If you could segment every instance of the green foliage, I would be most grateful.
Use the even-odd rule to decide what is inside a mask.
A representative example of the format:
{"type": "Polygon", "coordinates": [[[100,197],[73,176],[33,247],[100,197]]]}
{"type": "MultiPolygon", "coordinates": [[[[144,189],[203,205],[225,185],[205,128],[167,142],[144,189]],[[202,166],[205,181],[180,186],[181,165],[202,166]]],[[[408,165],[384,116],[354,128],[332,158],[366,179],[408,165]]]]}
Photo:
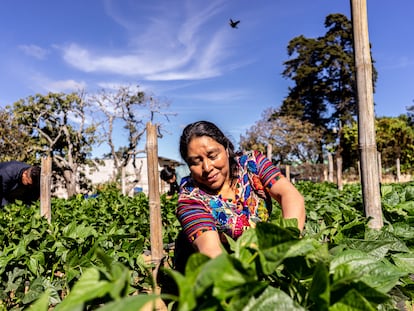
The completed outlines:
{"type": "MultiPolygon", "coordinates": [[[[327,31],[324,35],[317,38],[307,38],[302,35],[294,38],[290,41],[287,48],[289,59],[284,64],[283,77],[293,80],[293,85],[289,89],[289,93],[283,102],[276,116],[291,116],[311,123],[315,129],[323,132],[323,139],[318,141],[320,145],[318,162],[323,163],[322,147],[333,142],[336,138],[331,129],[340,124],[344,125],[353,121],[357,114],[357,106],[355,72],[352,35],[352,23],[347,17],[341,14],[329,14],[324,21],[327,31]]],[[[373,65],[373,82],[375,86],[377,73],[373,65]]]]}
{"type": "MultiPolygon", "coordinates": [[[[109,188],[99,193],[97,197],[88,199],[78,196],[70,200],[53,200],[53,218],[51,226],[35,212],[38,206],[27,208],[20,204],[8,205],[0,217],[1,233],[0,274],[1,310],[29,308],[44,311],[53,306],[55,310],[137,310],[162,298],[170,309],[186,310],[397,310],[397,306],[413,307],[414,297],[414,235],[412,231],[414,212],[414,183],[382,185],[382,200],[385,224],[381,230],[369,230],[364,215],[360,185],[347,185],[339,192],[334,184],[302,182],[296,185],[305,198],[308,216],[305,231],[301,234],[292,220],[283,221],[276,202],[271,223],[259,223],[255,229],[248,230],[236,241],[229,238],[230,251],[212,260],[197,252],[190,257],[184,275],[166,266],[161,271],[170,277],[157,280],[162,289],[161,295],[148,294],[153,284],[151,266],[142,260],[142,253],[149,247],[148,200],[144,195],[128,198],[109,188]]],[[[178,229],[174,213],[177,198],[167,199],[164,195],[161,199],[164,243],[172,243],[178,229]]]]}
{"type": "MultiPolygon", "coordinates": [[[[151,274],[151,264],[146,261],[143,254],[150,249],[149,208],[147,197],[143,194],[133,197],[122,196],[116,189],[110,188],[98,193],[96,197],[88,198],[78,195],[69,200],[52,198],[52,220],[50,225],[40,214],[38,203],[29,208],[19,202],[5,206],[0,216],[0,242],[2,246],[0,253],[0,310],[27,306],[40,297],[43,292],[48,291],[48,304],[62,306],[63,310],[75,310],[73,302],[91,305],[99,305],[135,292],[148,290],[153,282],[151,274]],[[91,288],[87,293],[83,293],[82,285],[77,282],[91,288]],[[86,284],[100,280],[94,286],[86,284]],[[63,304],[66,296],[73,297],[63,304]]],[[[174,201],[168,201],[162,206],[164,243],[168,244],[173,242],[178,231],[178,226],[174,211],[174,201]]]]}
{"type": "MultiPolygon", "coordinates": [[[[414,158],[414,130],[406,116],[403,115],[398,117],[387,117],[377,118],[375,122],[377,149],[381,154],[381,165],[396,174],[396,159],[400,158],[400,168],[402,173],[412,173],[412,165],[414,158]]],[[[358,130],[357,123],[357,122],[344,126],[341,131],[341,136],[340,140],[344,167],[346,169],[351,167],[356,168],[359,157],[358,150],[358,130]]]]}

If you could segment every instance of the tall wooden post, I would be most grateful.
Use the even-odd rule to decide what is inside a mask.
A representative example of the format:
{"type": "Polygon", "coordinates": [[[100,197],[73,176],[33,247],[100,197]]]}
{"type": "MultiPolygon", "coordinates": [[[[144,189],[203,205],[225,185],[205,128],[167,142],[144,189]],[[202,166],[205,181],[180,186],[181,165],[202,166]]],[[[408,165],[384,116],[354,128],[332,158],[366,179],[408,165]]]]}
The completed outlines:
{"type": "Polygon", "coordinates": [[[153,124],[149,121],[146,126],[147,136],[146,146],[147,162],[149,193],[150,224],[150,231],[151,253],[152,260],[157,266],[163,258],[162,231],[161,213],[160,200],[159,183],[158,160],[157,130],[157,126],[153,124]]]}
{"type": "Polygon", "coordinates": [[[290,181],[291,181],[290,174],[290,167],[291,166],[287,165],[285,167],[285,177],[290,181]]]}
{"type": "Polygon", "coordinates": [[[272,157],[273,155],[272,156],[273,150],[272,152],[273,148],[271,143],[268,143],[267,148],[267,158],[272,161],[272,157]]]}
{"type": "Polygon", "coordinates": [[[329,151],[328,156],[328,181],[332,183],[334,182],[334,170],[333,157],[331,153],[329,151]]]}
{"type": "Polygon", "coordinates": [[[398,184],[401,180],[401,176],[400,163],[400,159],[401,158],[397,157],[396,162],[396,180],[398,184]]]}
{"type": "Polygon", "coordinates": [[[372,67],[368,31],[367,11],[366,0],[351,0],[354,49],[354,53],[356,73],[358,108],[358,137],[360,153],[361,167],[361,179],[364,207],[366,216],[371,218],[367,226],[373,229],[380,229],[383,225],[378,168],[375,132],[375,120],[373,100],[372,67]]]}
{"type": "Polygon", "coordinates": [[[41,216],[45,217],[50,224],[51,220],[51,180],[52,164],[52,160],[50,156],[46,157],[43,157],[41,163],[40,189],[40,212],[41,216]]]}
{"type": "Polygon", "coordinates": [[[382,182],[382,159],[381,154],[382,153],[378,152],[378,167],[379,181],[381,185],[382,182]]]}
{"type": "Polygon", "coordinates": [[[336,158],[336,167],[337,185],[337,189],[340,191],[344,190],[343,189],[342,171],[342,158],[339,154],[336,158]]]}

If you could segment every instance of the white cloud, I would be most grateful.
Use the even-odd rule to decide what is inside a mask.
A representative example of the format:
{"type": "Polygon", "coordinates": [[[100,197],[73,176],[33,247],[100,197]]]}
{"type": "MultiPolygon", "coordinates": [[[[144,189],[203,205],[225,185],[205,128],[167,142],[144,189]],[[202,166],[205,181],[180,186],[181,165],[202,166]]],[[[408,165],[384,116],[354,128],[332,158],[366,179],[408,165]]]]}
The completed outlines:
{"type": "MultiPolygon", "coordinates": [[[[141,12],[142,18],[137,19],[135,15],[126,10],[122,12],[115,2],[106,1],[107,11],[116,22],[122,26],[130,37],[128,46],[119,51],[110,51],[101,47],[102,51],[89,49],[77,43],[73,42],[62,48],[64,60],[70,65],[84,72],[114,73],[123,76],[132,76],[147,80],[169,81],[174,80],[194,80],[210,78],[222,75],[224,71],[242,65],[233,63],[229,64],[224,63],[231,57],[228,47],[231,41],[230,32],[227,23],[220,23],[214,26],[214,18],[222,9],[222,1],[216,1],[201,7],[193,7],[194,2],[189,2],[185,5],[174,7],[172,2],[164,7],[151,7],[151,11],[157,10],[156,18],[149,19],[145,17],[145,12],[141,12]],[[135,17],[128,18],[128,14],[135,17]],[[209,27],[205,27],[209,23],[209,27]]],[[[149,9],[147,3],[139,4],[141,8],[149,9]]],[[[136,7],[129,10],[139,9],[136,7]]]]}
{"type": "Polygon", "coordinates": [[[36,74],[31,77],[36,86],[35,89],[42,89],[48,92],[52,92],[59,93],[57,92],[78,91],[86,88],[86,83],[83,81],[76,81],[72,79],[64,80],[53,80],[40,74],[36,74]]]}
{"type": "Polygon", "coordinates": [[[40,47],[36,45],[20,45],[19,48],[21,50],[27,55],[34,57],[41,60],[45,59],[46,55],[49,54],[49,51],[40,47]]]}

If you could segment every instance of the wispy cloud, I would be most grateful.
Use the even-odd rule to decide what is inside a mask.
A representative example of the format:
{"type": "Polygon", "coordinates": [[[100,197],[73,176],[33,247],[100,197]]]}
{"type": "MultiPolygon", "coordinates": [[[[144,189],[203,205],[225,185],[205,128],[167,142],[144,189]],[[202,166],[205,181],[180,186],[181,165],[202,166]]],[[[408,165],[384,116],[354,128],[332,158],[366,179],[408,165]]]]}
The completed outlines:
{"type": "Polygon", "coordinates": [[[77,81],[72,79],[62,80],[54,80],[44,76],[40,74],[33,74],[32,77],[32,81],[35,85],[34,89],[42,89],[48,92],[57,92],[78,91],[86,88],[86,83],[83,81],[77,81]]]}
{"type": "Polygon", "coordinates": [[[194,1],[188,1],[187,5],[181,6],[182,10],[178,11],[172,2],[163,3],[163,7],[149,7],[148,2],[133,2],[140,7],[126,8],[123,12],[116,2],[106,1],[107,11],[111,18],[123,27],[129,36],[129,44],[126,50],[118,51],[110,51],[105,47],[96,47],[92,50],[75,42],[70,43],[62,48],[63,58],[67,63],[81,71],[88,72],[113,73],[123,76],[132,76],[147,80],[169,81],[174,80],[197,80],[220,76],[226,71],[244,64],[227,63],[231,56],[228,47],[231,41],[230,30],[225,23],[218,23],[214,28],[214,19],[223,9],[222,1],[213,1],[207,5],[203,3],[202,7],[196,7],[194,1]],[[145,10],[158,11],[151,19],[145,18],[145,10]],[[141,18],[137,19],[135,14],[131,14],[131,10],[140,11],[141,18]],[[209,23],[209,27],[205,26],[209,23]]]}
{"type": "Polygon", "coordinates": [[[49,52],[48,50],[32,44],[33,45],[20,45],[19,48],[21,50],[27,55],[34,57],[40,60],[42,60],[46,58],[47,54],[49,54],[49,52]]]}

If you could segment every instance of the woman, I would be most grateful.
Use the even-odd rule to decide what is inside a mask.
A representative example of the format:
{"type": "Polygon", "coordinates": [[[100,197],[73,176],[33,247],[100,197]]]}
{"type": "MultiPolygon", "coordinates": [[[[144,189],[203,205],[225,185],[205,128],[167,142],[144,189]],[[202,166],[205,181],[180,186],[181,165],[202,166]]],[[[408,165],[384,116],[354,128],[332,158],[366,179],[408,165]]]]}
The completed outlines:
{"type": "Polygon", "coordinates": [[[226,241],[224,232],[236,240],[248,227],[254,227],[258,221],[267,221],[271,208],[271,198],[276,199],[281,205],[283,218],[297,218],[299,230],[303,229],[305,221],[304,199],[294,186],[283,176],[278,168],[268,159],[257,151],[236,154],[232,143],[215,124],[207,121],[198,121],[187,126],[183,131],[180,141],[180,154],[189,167],[191,174],[181,182],[181,191],[178,199],[177,216],[183,228],[183,234],[197,251],[213,258],[222,253],[222,243],[226,241]]]}

